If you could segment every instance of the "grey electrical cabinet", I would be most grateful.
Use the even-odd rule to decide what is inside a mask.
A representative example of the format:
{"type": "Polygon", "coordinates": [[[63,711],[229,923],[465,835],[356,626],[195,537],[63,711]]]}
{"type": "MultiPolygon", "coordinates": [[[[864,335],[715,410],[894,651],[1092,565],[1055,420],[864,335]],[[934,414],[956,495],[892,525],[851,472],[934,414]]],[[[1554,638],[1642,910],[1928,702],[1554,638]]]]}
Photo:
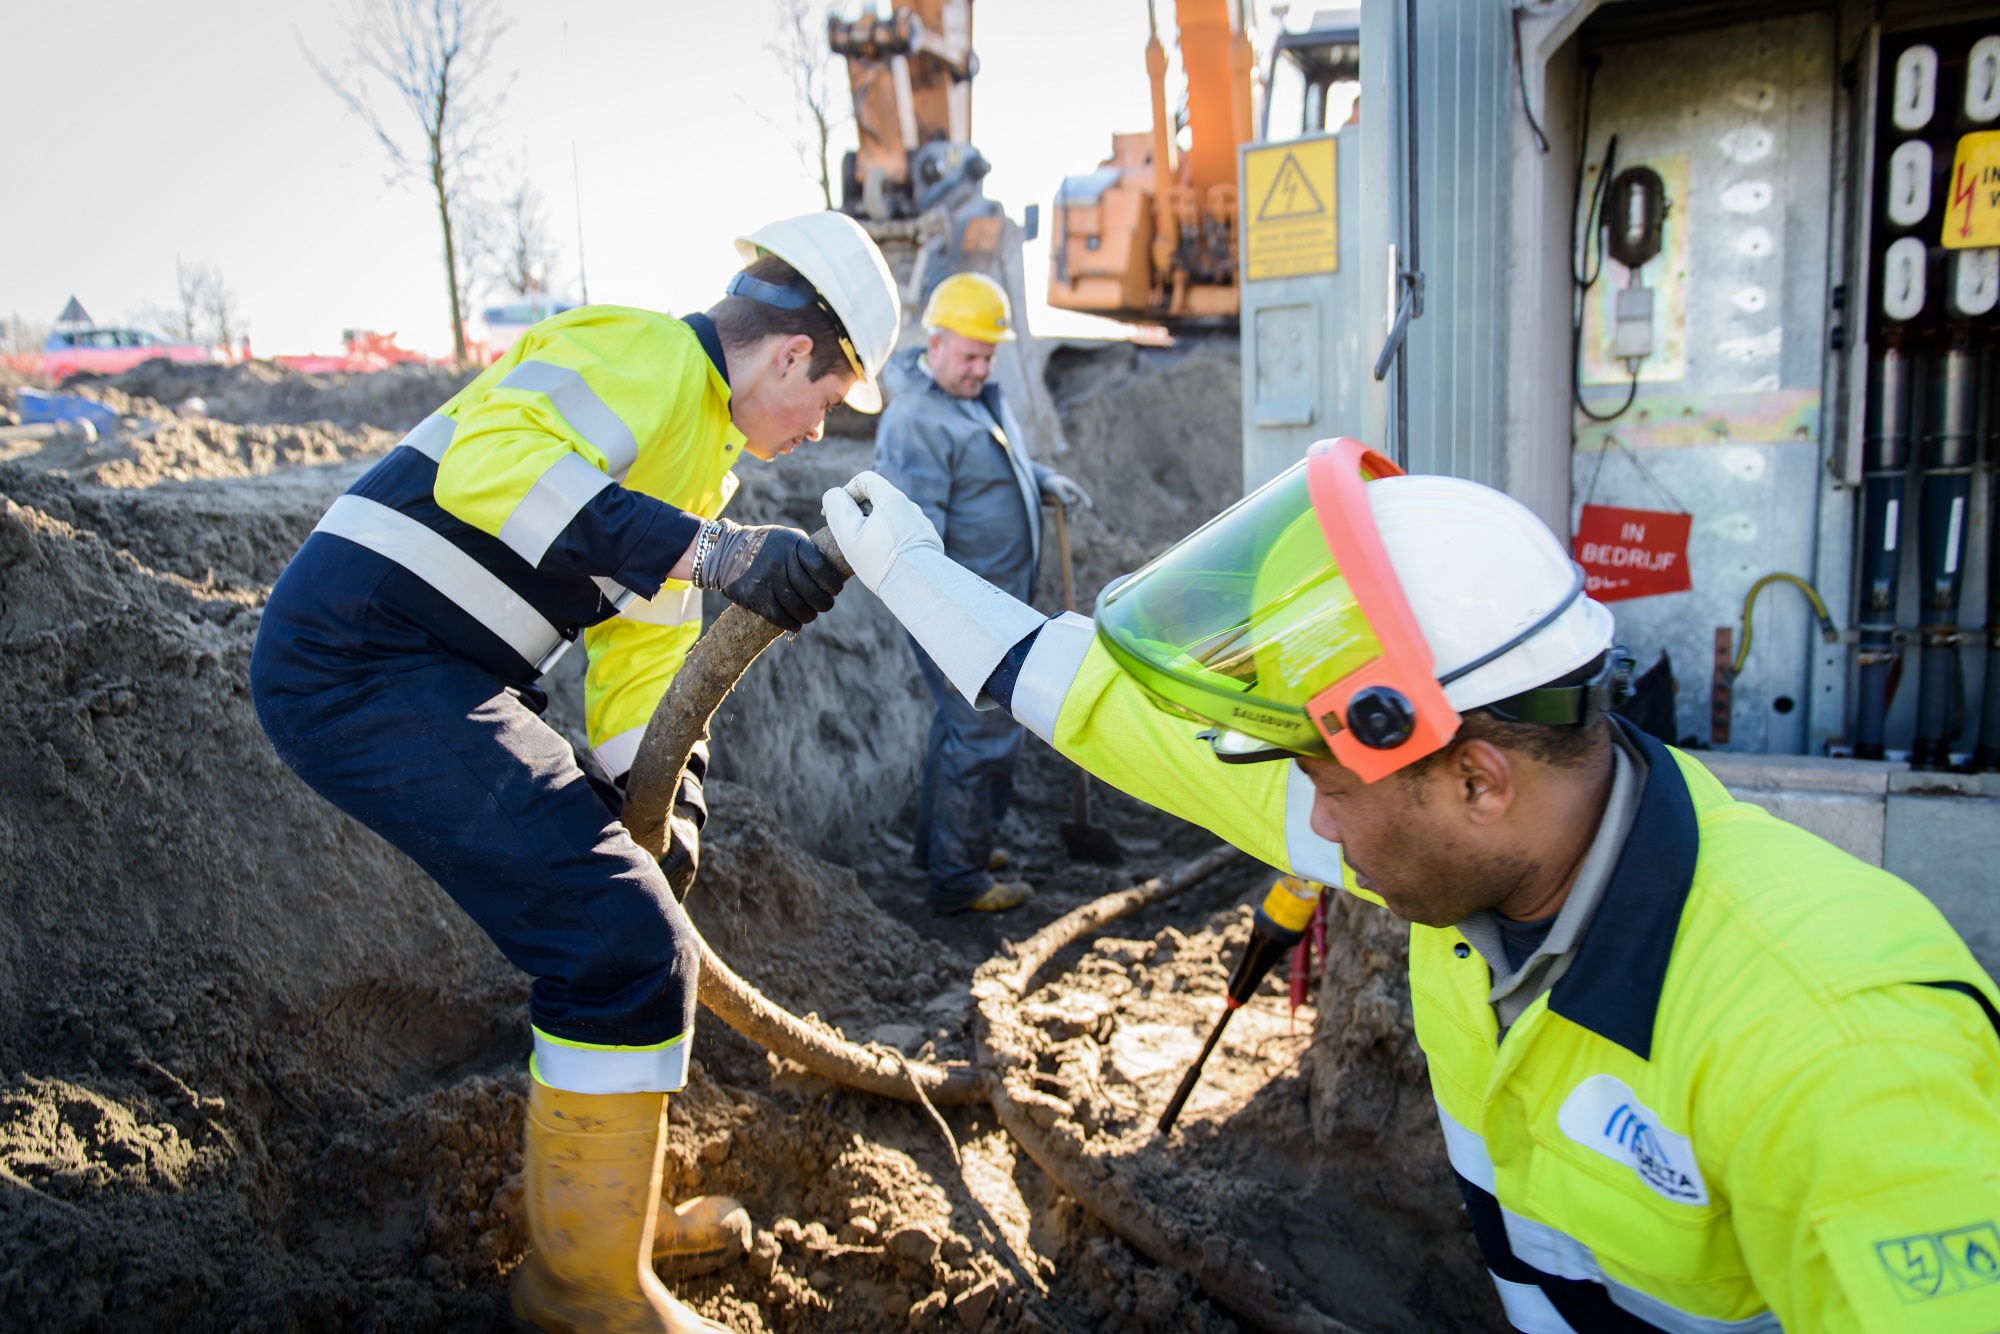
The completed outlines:
{"type": "Polygon", "coordinates": [[[1362,434],[1361,400],[1365,378],[1357,200],[1360,159],[1358,128],[1277,143],[1249,143],[1242,148],[1239,235],[1243,239],[1240,348],[1243,390],[1243,481],[1246,494],[1290,466],[1319,438],[1362,434]],[[1288,276],[1255,277],[1273,267],[1288,276]],[[1332,155],[1329,190],[1325,157],[1332,155]]]}

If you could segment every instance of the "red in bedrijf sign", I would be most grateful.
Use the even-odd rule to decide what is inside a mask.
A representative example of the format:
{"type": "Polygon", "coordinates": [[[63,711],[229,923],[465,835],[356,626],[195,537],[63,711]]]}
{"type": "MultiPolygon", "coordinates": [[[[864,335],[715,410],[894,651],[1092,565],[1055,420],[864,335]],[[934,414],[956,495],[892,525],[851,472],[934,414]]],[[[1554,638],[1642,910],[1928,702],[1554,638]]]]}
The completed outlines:
{"type": "Polygon", "coordinates": [[[1686,513],[1643,510],[1586,504],[1582,508],[1574,545],[1577,560],[1585,570],[1587,592],[1599,601],[1607,602],[1690,590],[1692,586],[1687,554],[1693,516],[1686,513]]]}

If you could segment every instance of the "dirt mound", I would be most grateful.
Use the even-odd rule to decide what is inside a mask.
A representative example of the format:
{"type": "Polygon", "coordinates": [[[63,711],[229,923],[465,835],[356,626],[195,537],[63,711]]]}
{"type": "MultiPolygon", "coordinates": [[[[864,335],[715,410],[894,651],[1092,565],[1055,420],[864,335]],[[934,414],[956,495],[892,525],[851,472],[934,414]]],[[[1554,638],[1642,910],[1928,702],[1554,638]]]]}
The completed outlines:
{"type": "Polygon", "coordinates": [[[1085,1154],[1116,1163],[1124,1188],[1140,1194],[1183,1235],[1233,1238],[1248,1245],[1264,1267],[1319,1309],[1361,1329],[1384,1332],[1482,1328],[1490,1299],[1430,1113],[1425,1067],[1414,1043],[1406,998],[1379,1005],[1380,983],[1401,965],[1400,929],[1386,915],[1356,904],[1366,921],[1337,920],[1381,953],[1369,960],[1348,936],[1318,985],[1318,1002],[1290,1015],[1282,969],[1233,1017],[1169,1140],[1155,1134],[1155,1121],[1222,1010],[1228,971],[1250,937],[1251,908],[1240,904],[1204,916],[1177,913],[1186,926],[1165,925],[1149,938],[1108,937],[1095,940],[1074,968],[1026,996],[1021,1016],[1039,1031],[1041,1089],[1068,1104],[1085,1154]],[[1323,1120],[1328,1132],[1317,1140],[1306,1129],[1323,1120]],[[1383,1064],[1374,1059],[1385,1049],[1402,1058],[1383,1064]]]}
{"type": "MultiPolygon", "coordinates": [[[[1094,497],[1096,508],[1073,517],[1078,602],[1087,615],[1105,582],[1131,571],[1237,499],[1241,493],[1241,401],[1239,355],[1235,338],[1189,338],[1165,350],[1126,343],[1063,346],[1050,358],[1049,381],[1071,450],[1068,456],[1044,460],[1073,477],[1094,497]]],[[[1044,560],[1036,605],[1060,608],[1060,587],[1052,525],[1045,525],[1044,560]]]]}
{"type": "MultiPolygon", "coordinates": [[[[250,592],[198,586],[42,508],[0,499],[0,645],[11,666],[0,686],[0,1068],[15,1073],[0,1102],[0,1301],[38,1328],[228,1326],[271,1310],[319,1310],[327,1328],[375,1305],[410,1311],[416,1325],[445,1319],[453,1302],[427,1292],[395,1227],[377,1228],[367,1214],[424,1198],[435,1164],[417,1156],[384,1168],[369,1146],[399,1142],[440,1078],[510,1062],[522,1049],[525,991],[520,978],[425,876],[302,788],[262,742],[244,678],[257,615],[250,592]],[[326,1228],[342,1238],[329,1248],[310,1243],[326,1228]]],[[[137,508],[117,517],[139,531],[146,515],[137,508]]]]}
{"type": "Polygon", "coordinates": [[[78,375],[65,382],[64,389],[87,394],[106,388],[175,408],[193,396],[202,399],[208,415],[227,422],[277,424],[328,422],[343,428],[370,426],[402,434],[449,398],[478,372],[409,365],[374,372],[309,375],[270,361],[252,361],[233,365],[179,364],[159,358],[114,376],[78,375]]]}

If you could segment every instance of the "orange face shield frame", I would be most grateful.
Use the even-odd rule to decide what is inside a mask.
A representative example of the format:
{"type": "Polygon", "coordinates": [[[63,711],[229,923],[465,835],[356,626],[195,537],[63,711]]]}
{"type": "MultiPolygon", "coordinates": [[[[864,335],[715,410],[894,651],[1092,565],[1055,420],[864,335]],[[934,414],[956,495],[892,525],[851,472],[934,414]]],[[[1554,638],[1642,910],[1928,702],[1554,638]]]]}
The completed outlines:
{"type": "Polygon", "coordinates": [[[1319,441],[1307,453],[1308,492],[1323,536],[1335,563],[1382,650],[1380,656],[1322,689],[1307,702],[1307,712],[1335,759],[1369,784],[1445,747],[1457,733],[1461,720],[1437,679],[1433,656],[1405,597],[1373,518],[1366,492],[1367,481],[1405,474],[1393,461],[1350,437],[1319,441]]]}

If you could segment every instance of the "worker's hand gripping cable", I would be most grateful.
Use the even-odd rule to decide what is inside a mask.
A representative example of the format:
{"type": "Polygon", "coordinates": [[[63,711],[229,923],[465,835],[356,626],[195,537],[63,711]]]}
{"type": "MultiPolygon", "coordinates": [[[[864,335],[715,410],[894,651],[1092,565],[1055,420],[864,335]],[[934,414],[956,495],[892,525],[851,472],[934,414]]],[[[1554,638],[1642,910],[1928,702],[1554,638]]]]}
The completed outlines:
{"type": "Polygon", "coordinates": [[[786,631],[795,632],[832,607],[844,581],[835,565],[811,543],[804,531],[779,525],[745,526],[721,518],[705,521],[696,540],[691,581],[698,587],[719,589],[730,600],[786,631]]]}
{"type": "Polygon", "coordinates": [[[963,696],[976,706],[982,706],[982,688],[996,666],[1018,642],[1041,627],[1046,617],[955,563],[944,552],[942,541],[923,510],[879,474],[864,470],[845,487],[828,490],[822,499],[828,526],[857,577],[884,602],[963,696]],[[864,515],[862,501],[872,507],[864,515]]]}

